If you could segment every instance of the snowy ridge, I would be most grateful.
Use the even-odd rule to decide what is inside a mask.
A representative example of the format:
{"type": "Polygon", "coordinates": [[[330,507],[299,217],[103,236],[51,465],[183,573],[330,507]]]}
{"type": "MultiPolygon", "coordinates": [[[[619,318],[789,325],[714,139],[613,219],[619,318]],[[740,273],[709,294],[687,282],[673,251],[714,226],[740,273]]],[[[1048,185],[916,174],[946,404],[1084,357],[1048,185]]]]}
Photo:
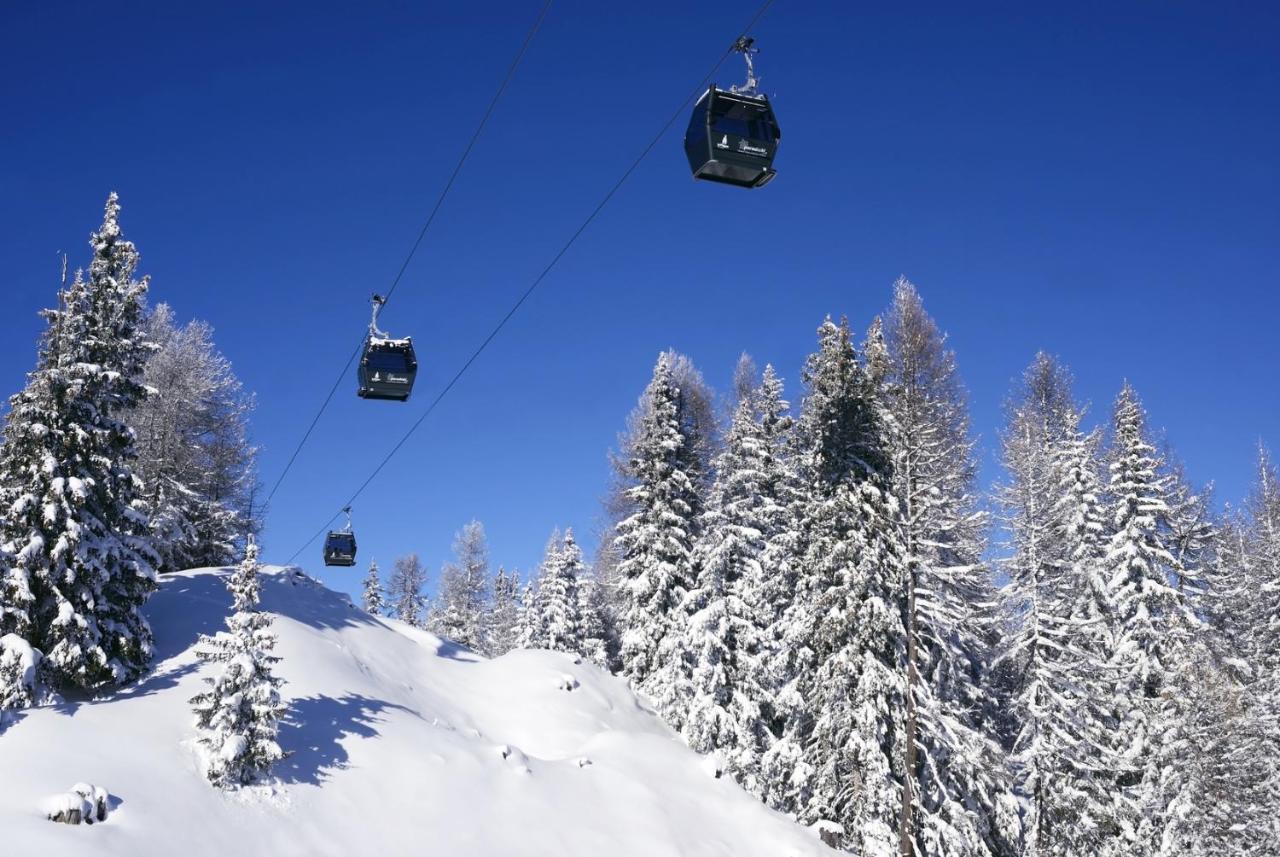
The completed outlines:
{"type": "Polygon", "coordinates": [[[292,755],[277,766],[278,784],[226,794],[208,786],[198,765],[189,699],[202,689],[203,667],[192,650],[200,634],[219,631],[230,606],[222,569],[202,569],[166,576],[145,610],[156,632],[155,669],[140,681],[105,699],[78,701],[18,712],[0,734],[0,825],[6,855],[325,855],[329,854],[548,855],[795,857],[832,853],[812,834],[757,802],[730,780],[710,777],[703,758],[686,748],[620,680],[562,653],[520,650],[490,661],[399,622],[372,617],[296,570],[266,567],[262,569],[262,608],[275,614],[282,693],[291,706],[279,742],[292,755]],[[94,827],[53,825],[41,815],[41,801],[80,780],[107,787],[113,799],[110,818],[94,827]]]}

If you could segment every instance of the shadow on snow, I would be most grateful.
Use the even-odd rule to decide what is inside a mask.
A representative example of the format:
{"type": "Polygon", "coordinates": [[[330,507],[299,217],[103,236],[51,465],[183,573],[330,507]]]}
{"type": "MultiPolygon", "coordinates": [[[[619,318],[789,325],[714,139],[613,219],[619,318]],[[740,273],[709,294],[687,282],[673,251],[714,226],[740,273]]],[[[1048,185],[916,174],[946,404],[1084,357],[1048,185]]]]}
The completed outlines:
{"type": "Polygon", "coordinates": [[[273,773],[282,783],[304,783],[319,785],[331,777],[331,772],[350,767],[350,757],[342,741],[349,737],[372,738],[378,735],[376,725],[384,720],[383,713],[392,709],[414,713],[404,706],[360,695],[349,694],[339,698],[322,695],[290,700],[288,714],[281,724],[278,741],[289,756],[273,768],[273,773]]]}

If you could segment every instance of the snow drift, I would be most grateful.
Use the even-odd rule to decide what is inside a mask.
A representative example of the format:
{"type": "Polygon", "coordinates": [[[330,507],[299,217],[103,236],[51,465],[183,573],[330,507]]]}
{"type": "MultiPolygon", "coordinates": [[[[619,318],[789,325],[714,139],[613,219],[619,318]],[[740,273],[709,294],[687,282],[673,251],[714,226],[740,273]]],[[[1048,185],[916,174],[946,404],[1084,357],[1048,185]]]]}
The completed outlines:
{"type": "Polygon", "coordinates": [[[276,614],[278,667],[291,708],[279,739],[291,756],[277,767],[277,783],[226,794],[210,787],[200,771],[188,699],[205,687],[193,648],[200,634],[221,630],[230,605],[222,569],[204,569],[168,576],[146,608],[158,641],[155,668],[145,679],[109,697],[17,712],[0,734],[0,821],[5,853],[20,855],[257,855],[400,854],[661,857],[665,855],[795,857],[832,853],[813,834],[760,804],[729,780],[710,777],[703,759],[688,749],[621,680],[561,653],[521,650],[490,661],[398,622],[370,616],[296,570],[263,567],[262,608],[276,614]],[[79,780],[110,785],[110,817],[93,827],[51,824],[42,813],[41,799],[79,780]]]}

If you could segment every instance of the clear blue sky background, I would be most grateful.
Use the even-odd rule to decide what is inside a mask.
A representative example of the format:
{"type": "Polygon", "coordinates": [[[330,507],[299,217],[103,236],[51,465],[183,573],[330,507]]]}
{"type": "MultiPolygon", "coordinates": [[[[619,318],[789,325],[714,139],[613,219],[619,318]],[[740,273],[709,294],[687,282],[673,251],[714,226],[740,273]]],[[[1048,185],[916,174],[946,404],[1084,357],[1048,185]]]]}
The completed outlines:
{"type": "MultiPolygon", "coordinates": [[[[552,527],[571,525],[588,535],[597,526],[610,449],[661,348],[684,350],[722,390],[740,350],[777,365],[798,400],[798,372],[824,314],[846,314],[860,330],[885,305],[895,276],[909,275],[957,349],[984,445],[984,480],[995,479],[994,442],[1009,385],[1040,347],[1060,354],[1076,372],[1079,394],[1101,418],[1127,376],[1198,481],[1215,480],[1224,501],[1246,492],[1257,439],[1279,446],[1280,110],[1280,7],[1268,3],[883,4],[778,0],[758,27],[760,69],[785,131],[775,183],[755,193],[692,182],[674,128],[500,338],[355,507],[362,562],[354,571],[323,571],[315,544],[303,556],[310,571],[354,591],[366,561],[417,550],[434,570],[446,556],[453,531],[473,516],[486,522],[495,561],[531,569],[552,527]]],[[[139,245],[155,299],[215,325],[219,344],[260,403],[253,427],[270,484],[365,326],[368,293],[386,288],[541,3],[10,3],[0,33],[0,173],[4,311],[0,316],[0,390],[16,391],[33,360],[40,308],[53,302],[60,250],[82,264],[107,191],[121,192],[125,233],[139,245]]],[[[413,334],[424,367],[411,404],[362,403],[348,381],[272,506],[265,556],[280,562],[331,515],[542,267],[750,17],[755,3],[558,1],[383,320],[393,334],[413,334]]],[[[736,59],[718,80],[741,79],[736,59]]]]}

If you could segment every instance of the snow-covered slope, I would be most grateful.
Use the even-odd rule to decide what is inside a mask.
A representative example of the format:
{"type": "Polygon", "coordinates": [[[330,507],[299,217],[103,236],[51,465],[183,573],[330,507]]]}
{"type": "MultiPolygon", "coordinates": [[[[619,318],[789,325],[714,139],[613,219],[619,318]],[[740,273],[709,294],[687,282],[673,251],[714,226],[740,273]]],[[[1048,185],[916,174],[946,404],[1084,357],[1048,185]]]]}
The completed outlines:
{"type": "Polygon", "coordinates": [[[293,754],[278,768],[279,785],[227,795],[208,787],[197,765],[188,699],[201,689],[202,666],[191,651],[200,633],[219,631],[230,604],[220,570],[198,570],[168,577],[147,606],[158,648],[154,673],[112,698],[25,711],[0,734],[0,853],[17,855],[314,855],[518,855],[640,857],[719,855],[777,857],[832,854],[811,833],[763,807],[730,781],[710,776],[704,760],[685,747],[620,680],[561,653],[517,652],[489,661],[398,622],[373,618],[299,572],[269,568],[263,574],[263,608],[277,614],[279,666],[292,712],[280,741],[293,754]],[[81,780],[109,788],[116,808],[106,822],[91,827],[55,825],[40,815],[41,800],[81,780]]]}

